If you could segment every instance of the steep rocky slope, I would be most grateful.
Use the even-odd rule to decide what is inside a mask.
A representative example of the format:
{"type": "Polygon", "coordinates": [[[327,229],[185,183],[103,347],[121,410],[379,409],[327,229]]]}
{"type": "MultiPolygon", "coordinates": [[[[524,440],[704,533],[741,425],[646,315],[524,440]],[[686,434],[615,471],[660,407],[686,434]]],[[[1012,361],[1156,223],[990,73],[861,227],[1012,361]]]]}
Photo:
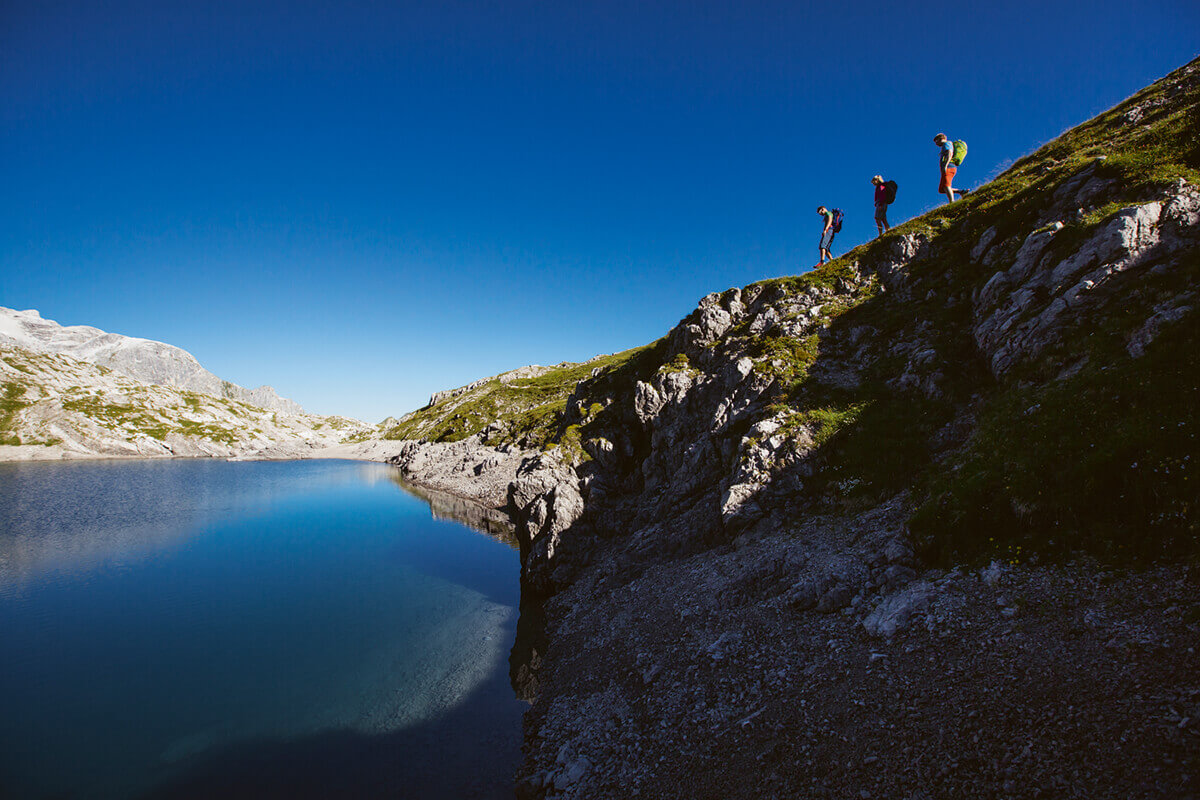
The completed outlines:
{"type": "Polygon", "coordinates": [[[1021,160],[962,202],[938,208],[812,272],[713,294],[659,342],[588,365],[564,365],[513,381],[487,380],[439,397],[392,429],[407,477],[510,512],[524,553],[522,631],[512,657],[514,684],[533,701],[518,792],[521,797],[1200,797],[1200,526],[1196,500],[1200,388],[1200,64],[1198,60],[1021,160]]]}

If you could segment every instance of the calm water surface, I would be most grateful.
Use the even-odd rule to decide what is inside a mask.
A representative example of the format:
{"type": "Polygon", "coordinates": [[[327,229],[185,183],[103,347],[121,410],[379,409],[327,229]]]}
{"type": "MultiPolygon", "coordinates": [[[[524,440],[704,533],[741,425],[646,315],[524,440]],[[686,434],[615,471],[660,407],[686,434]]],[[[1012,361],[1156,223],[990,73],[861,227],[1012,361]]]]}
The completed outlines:
{"type": "Polygon", "coordinates": [[[515,632],[519,563],[513,547],[458,523],[434,519],[427,504],[401,490],[392,467],[341,461],[259,462],[127,461],[56,464],[0,464],[0,798],[235,797],[508,797],[519,756],[521,705],[508,686],[506,658],[515,632]]]}

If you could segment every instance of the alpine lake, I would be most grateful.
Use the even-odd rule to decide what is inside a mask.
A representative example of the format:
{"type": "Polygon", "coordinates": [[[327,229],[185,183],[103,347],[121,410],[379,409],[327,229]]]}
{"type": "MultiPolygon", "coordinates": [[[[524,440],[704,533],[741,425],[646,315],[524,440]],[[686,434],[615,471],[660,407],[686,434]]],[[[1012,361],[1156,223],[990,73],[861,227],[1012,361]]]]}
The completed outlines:
{"type": "Polygon", "coordinates": [[[461,501],[417,495],[391,466],[346,461],[233,462],[209,460],[106,461],[0,464],[0,797],[7,798],[488,798],[511,797],[511,779],[520,759],[522,703],[509,686],[507,657],[516,632],[520,558],[504,523],[461,501]]]}

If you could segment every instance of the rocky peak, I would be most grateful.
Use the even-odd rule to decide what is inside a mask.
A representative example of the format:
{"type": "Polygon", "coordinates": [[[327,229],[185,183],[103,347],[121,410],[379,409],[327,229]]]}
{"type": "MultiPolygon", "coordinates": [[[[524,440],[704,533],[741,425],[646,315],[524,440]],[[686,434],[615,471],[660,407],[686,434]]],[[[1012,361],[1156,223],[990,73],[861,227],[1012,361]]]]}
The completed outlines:
{"type": "Polygon", "coordinates": [[[194,356],[180,348],[160,342],[106,332],[90,326],[63,326],[52,320],[45,320],[37,310],[18,311],[0,307],[0,341],[37,352],[58,353],[107,368],[148,384],[174,387],[241,401],[259,407],[291,414],[304,414],[304,409],[296,402],[279,396],[271,386],[262,386],[251,390],[223,380],[201,366],[194,356]]]}

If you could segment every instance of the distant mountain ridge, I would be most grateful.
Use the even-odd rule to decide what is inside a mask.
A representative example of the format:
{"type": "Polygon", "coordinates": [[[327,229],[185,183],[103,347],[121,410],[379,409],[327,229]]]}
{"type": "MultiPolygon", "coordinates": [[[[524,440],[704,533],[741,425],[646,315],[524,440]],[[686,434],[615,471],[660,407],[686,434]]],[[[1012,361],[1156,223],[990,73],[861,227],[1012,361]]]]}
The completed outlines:
{"type": "Polygon", "coordinates": [[[36,352],[56,353],[101,366],[146,383],[183,389],[235,400],[265,409],[293,414],[307,414],[297,402],[278,395],[274,388],[265,385],[251,390],[227,381],[204,368],[193,355],[181,348],[161,342],[108,332],[89,326],[63,326],[52,320],[44,319],[37,310],[18,310],[0,307],[0,343],[8,343],[36,352]]]}

